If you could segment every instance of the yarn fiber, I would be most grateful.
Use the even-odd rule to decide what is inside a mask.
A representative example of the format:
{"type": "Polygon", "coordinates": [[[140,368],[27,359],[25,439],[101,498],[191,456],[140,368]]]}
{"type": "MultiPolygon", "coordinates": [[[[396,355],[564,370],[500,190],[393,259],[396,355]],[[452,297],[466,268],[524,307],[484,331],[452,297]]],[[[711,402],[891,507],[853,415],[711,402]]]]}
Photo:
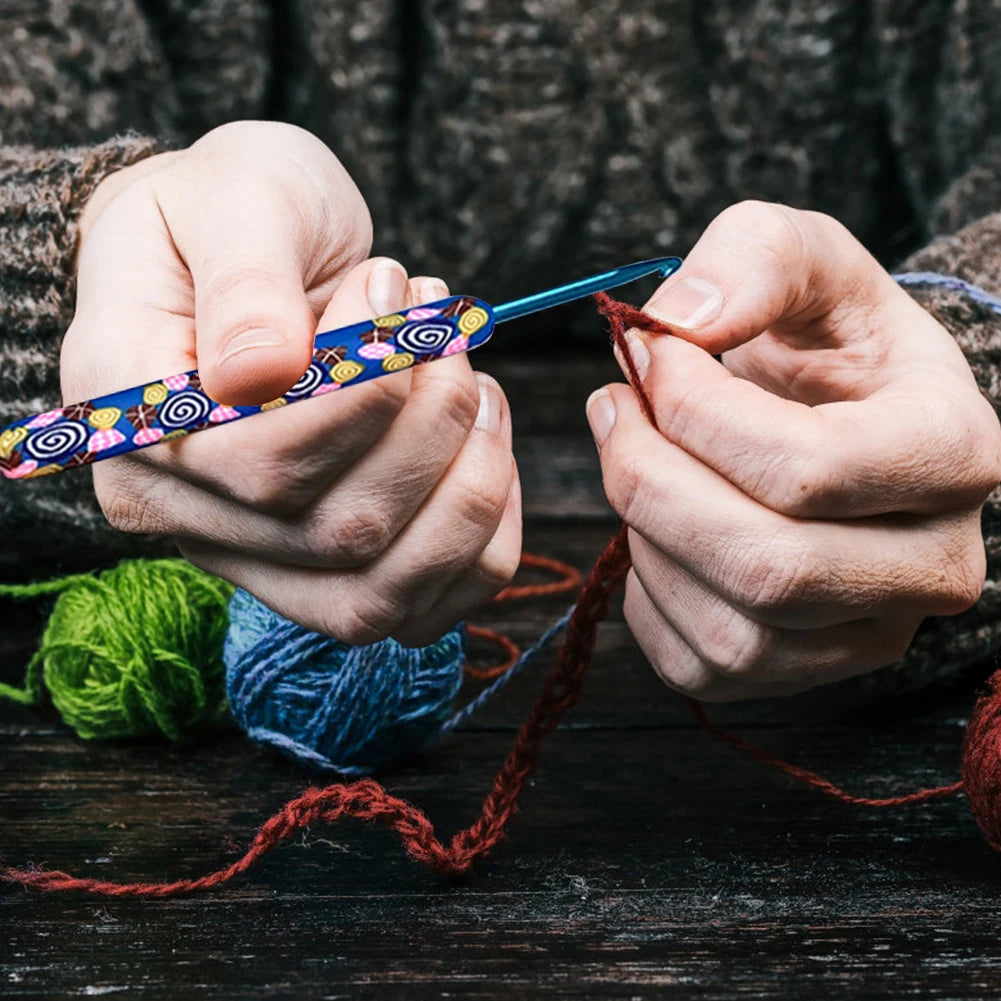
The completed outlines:
{"type": "Polygon", "coordinates": [[[237,590],[229,603],[230,624],[224,648],[227,694],[232,715],[250,737],[316,769],[352,776],[367,775],[386,768],[426,746],[438,736],[462,682],[464,659],[463,629],[457,627],[432,646],[410,649],[390,639],[357,648],[328,636],[312,632],[282,617],[244,590],[237,590]]]}
{"type": "Polygon", "coordinates": [[[127,560],[106,571],[39,584],[5,586],[1,593],[18,599],[59,593],[37,651],[30,662],[19,702],[38,702],[43,682],[62,718],[83,739],[112,739],[160,733],[180,741],[191,728],[204,721],[217,718],[225,710],[222,651],[227,625],[227,603],[233,587],[179,559],[127,560]]]}
{"type": "Polygon", "coordinates": [[[964,742],[962,766],[962,784],[973,814],[984,838],[997,851],[1001,851],[1001,669],[990,677],[986,689],[977,700],[968,723],[964,742]]]}

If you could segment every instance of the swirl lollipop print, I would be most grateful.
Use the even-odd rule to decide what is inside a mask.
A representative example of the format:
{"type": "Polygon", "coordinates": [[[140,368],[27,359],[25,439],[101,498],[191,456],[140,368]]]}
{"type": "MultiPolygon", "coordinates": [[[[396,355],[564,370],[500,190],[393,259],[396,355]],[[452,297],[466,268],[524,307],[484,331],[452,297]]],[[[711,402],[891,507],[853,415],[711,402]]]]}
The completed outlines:
{"type": "Polygon", "coordinates": [[[283,396],[259,405],[228,406],[204,393],[198,371],[173,374],[127,389],[27,417],[0,430],[0,474],[11,480],[46,475],[223,425],[402,370],[479,347],[491,337],[495,324],[615,287],[656,271],[665,277],[680,266],[679,258],[661,258],[616,269],[494,306],[471,296],[454,296],[316,335],[311,365],[283,396]]]}
{"type": "Polygon", "coordinates": [[[456,326],[449,320],[443,317],[431,318],[431,319],[408,321],[398,328],[395,335],[395,340],[400,351],[418,355],[434,353],[442,350],[457,333],[456,326]]]}

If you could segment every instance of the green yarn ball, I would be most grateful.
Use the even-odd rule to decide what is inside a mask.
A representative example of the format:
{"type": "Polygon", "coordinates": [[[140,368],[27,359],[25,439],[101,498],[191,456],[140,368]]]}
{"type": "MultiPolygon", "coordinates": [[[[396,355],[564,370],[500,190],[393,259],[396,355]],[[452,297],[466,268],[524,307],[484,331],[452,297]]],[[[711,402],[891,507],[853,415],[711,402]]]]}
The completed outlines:
{"type": "Polygon", "coordinates": [[[19,598],[60,591],[36,654],[32,658],[24,691],[36,702],[42,678],[63,720],[83,739],[108,739],[134,737],[160,733],[175,741],[200,722],[219,718],[225,712],[223,645],[228,625],[228,602],[234,587],[179,559],[125,560],[113,568],[94,575],[78,575],[47,584],[6,586],[2,592],[19,598]]]}

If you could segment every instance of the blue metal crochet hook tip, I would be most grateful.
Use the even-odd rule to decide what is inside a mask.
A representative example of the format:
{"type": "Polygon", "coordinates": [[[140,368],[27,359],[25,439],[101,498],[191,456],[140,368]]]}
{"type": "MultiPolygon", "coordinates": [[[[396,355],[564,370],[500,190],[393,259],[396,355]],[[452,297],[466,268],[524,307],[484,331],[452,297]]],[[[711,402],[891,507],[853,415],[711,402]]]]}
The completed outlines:
{"type": "Polygon", "coordinates": [[[662,257],[634,263],[498,305],[493,310],[496,323],[513,319],[589,296],[625,284],[654,273],[665,278],[677,271],[683,261],[677,257],[662,257]]]}

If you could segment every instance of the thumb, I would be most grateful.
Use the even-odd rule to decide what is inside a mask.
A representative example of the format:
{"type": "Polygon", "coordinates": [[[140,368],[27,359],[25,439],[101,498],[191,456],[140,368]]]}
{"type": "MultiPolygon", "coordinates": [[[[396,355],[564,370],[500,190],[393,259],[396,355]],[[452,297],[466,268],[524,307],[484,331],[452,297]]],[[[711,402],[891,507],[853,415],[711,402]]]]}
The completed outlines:
{"type": "Polygon", "coordinates": [[[230,405],[262,404],[281,395],[289,389],[309,366],[316,321],[306,296],[298,262],[273,246],[269,248],[262,247],[216,248],[211,256],[189,263],[195,294],[195,325],[198,366],[204,390],[213,400],[230,405]]]}
{"type": "Polygon", "coordinates": [[[762,202],[744,202],[726,209],[710,224],[679,270],[663,283],[645,306],[645,311],[676,329],[678,335],[715,354],[731,350],[771,328],[780,334],[800,333],[809,328],[811,347],[837,347],[849,339],[857,339],[859,330],[878,330],[878,323],[852,324],[843,322],[853,314],[869,315],[884,301],[896,302],[901,290],[846,228],[829,216],[762,202]]]}

